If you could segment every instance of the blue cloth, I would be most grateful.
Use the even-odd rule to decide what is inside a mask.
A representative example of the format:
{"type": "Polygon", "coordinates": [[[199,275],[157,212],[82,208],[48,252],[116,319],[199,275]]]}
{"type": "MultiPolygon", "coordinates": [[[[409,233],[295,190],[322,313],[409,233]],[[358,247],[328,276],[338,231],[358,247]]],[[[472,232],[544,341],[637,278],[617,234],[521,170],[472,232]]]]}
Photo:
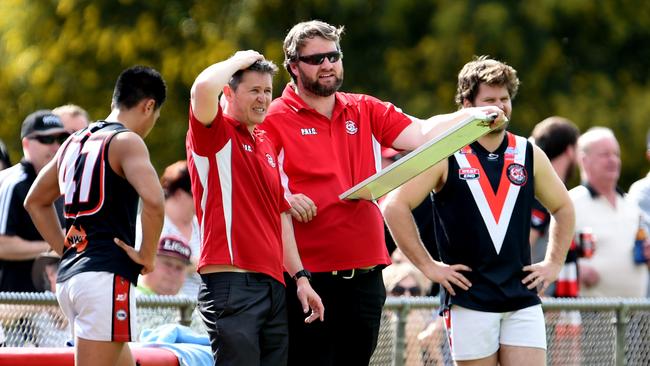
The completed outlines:
{"type": "Polygon", "coordinates": [[[157,347],[167,349],[173,352],[178,358],[181,366],[210,366],[214,363],[209,340],[207,335],[200,335],[194,332],[188,327],[176,324],[166,324],[155,328],[143,330],[140,336],[141,345],[145,347],[157,347]]]}

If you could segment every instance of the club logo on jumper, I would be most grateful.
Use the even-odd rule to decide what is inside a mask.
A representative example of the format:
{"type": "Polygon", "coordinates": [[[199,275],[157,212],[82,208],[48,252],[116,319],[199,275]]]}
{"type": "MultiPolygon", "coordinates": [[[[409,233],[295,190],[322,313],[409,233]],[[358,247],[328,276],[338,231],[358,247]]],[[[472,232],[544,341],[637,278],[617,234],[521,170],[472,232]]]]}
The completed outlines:
{"type": "Polygon", "coordinates": [[[498,154],[490,153],[489,153],[487,157],[488,160],[491,161],[496,161],[499,157],[499,155],[498,154]]]}
{"type": "Polygon", "coordinates": [[[460,179],[464,180],[468,180],[479,179],[480,177],[480,170],[476,168],[460,168],[458,172],[459,176],[460,179]]]}
{"type": "Polygon", "coordinates": [[[306,135],[317,135],[317,131],[316,128],[301,128],[301,135],[305,136],[306,135]]]}
{"type": "Polygon", "coordinates": [[[123,321],[127,319],[127,312],[124,310],[119,310],[114,314],[116,315],[116,319],[120,321],[123,321]]]}
{"type": "Polygon", "coordinates": [[[80,253],[84,251],[88,243],[86,233],[84,229],[79,226],[73,225],[69,230],[66,235],[64,244],[66,248],[71,248],[69,247],[75,248],[77,253],[80,253]]]}
{"type": "Polygon", "coordinates": [[[268,153],[265,154],[265,155],[269,164],[273,169],[274,167],[275,169],[276,165],[274,158],[268,153]]]}
{"type": "Polygon", "coordinates": [[[507,176],[511,183],[515,185],[521,186],[525,184],[527,180],[527,173],[525,168],[522,164],[513,163],[508,166],[507,171],[507,176]]]}
{"type": "Polygon", "coordinates": [[[248,152],[252,152],[252,146],[251,146],[247,144],[242,144],[243,150],[248,152]]]}
{"type": "Polygon", "coordinates": [[[358,131],[358,129],[355,122],[350,120],[347,120],[345,124],[346,132],[351,135],[353,135],[357,133],[358,131]]]}
{"type": "Polygon", "coordinates": [[[460,154],[468,155],[473,154],[473,152],[470,146],[466,146],[462,148],[459,151],[460,154]]]}

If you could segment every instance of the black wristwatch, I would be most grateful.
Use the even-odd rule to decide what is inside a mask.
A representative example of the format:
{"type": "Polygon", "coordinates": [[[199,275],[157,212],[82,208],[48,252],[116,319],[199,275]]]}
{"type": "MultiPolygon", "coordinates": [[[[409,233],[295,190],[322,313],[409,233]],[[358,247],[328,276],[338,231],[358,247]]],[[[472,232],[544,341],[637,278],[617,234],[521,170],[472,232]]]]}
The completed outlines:
{"type": "Polygon", "coordinates": [[[300,278],[302,277],[306,277],[308,281],[310,281],[312,277],[311,272],[305,269],[303,269],[297,272],[296,272],[292,278],[296,281],[300,278]]]}

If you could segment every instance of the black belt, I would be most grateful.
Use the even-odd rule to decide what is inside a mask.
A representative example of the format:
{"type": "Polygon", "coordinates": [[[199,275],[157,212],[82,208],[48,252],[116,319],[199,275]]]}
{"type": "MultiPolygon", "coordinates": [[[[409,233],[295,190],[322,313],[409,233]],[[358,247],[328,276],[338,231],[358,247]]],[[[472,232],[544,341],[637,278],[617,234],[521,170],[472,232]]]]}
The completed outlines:
{"type": "Polygon", "coordinates": [[[340,270],[324,272],[316,272],[311,275],[316,276],[333,276],[338,278],[347,279],[351,279],[357,276],[369,273],[376,270],[380,268],[380,266],[374,266],[369,268],[359,268],[344,270],[340,270]]]}

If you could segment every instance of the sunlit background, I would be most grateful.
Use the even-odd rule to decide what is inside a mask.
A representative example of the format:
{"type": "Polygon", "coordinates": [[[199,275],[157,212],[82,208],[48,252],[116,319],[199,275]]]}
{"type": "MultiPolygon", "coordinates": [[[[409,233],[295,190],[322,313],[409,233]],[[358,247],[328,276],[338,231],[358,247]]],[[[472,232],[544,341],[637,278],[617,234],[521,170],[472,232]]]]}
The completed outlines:
{"type": "MultiPolygon", "coordinates": [[[[108,116],[113,84],[121,69],[141,62],[159,69],[167,81],[169,97],[157,126],[147,140],[155,167],[161,172],[164,166],[185,156],[184,144],[190,87],[195,76],[209,64],[225,59],[239,49],[256,49],[280,65],[283,61],[281,43],[288,29],[299,20],[320,19],[346,28],[342,43],[345,71],[343,90],[371,94],[394,103],[408,113],[421,117],[452,111],[457,71],[474,55],[489,54],[517,68],[522,84],[514,103],[511,131],[528,137],[533,125],[551,115],[562,115],[574,121],[582,131],[593,125],[611,126],[621,143],[623,166],[621,188],[626,189],[649,170],[644,157],[646,132],[650,126],[650,1],[543,0],[481,1],[459,0],[338,0],[291,1],[269,0],[220,1],[156,0],[139,1],[121,0],[0,0],[0,137],[9,146],[14,164],[21,158],[19,135],[21,121],[33,110],[74,102],[89,111],[94,120],[108,116]]],[[[284,70],[275,79],[274,96],[278,96],[289,77],[284,70]]]]}

